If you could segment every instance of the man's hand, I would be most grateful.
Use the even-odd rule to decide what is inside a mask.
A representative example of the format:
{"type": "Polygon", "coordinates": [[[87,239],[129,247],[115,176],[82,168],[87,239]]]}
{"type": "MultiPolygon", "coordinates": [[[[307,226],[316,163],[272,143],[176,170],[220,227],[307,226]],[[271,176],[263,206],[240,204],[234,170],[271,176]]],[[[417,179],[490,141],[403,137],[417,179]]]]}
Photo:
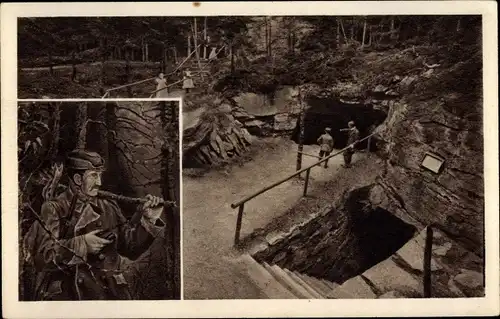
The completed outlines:
{"type": "Polygon", "coordinates": [[[162,202],[161,198],[149,194],[145,197],[148,201],[144,204],[143,209],[143,214],[146,218],[155,220],[159,218],[162,212],[162,209],[151,209],[156,207],[162,202]]]}
{"type": "Polygon", "coordinates": [[[98,233],[102,230],[98,229],[88,233],[84,235],[84,239],[87,246],[87,249],[89,253],[95,254],[101,251],[103,247],[112,242],[112,241],[102,238],[96,235],[98,233]]]}

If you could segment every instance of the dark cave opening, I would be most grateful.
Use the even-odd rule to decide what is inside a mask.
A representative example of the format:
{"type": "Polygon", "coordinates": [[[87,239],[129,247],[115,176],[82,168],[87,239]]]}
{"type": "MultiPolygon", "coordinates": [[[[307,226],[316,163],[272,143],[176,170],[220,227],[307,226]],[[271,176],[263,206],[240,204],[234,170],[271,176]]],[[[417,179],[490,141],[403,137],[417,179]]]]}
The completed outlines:
{"type": "MultiPolygon", "coordinates": [[[[347,144],[347,133],[339,130],[343,128],[347,128],[348,121],[354,121],[360,133],[360,138],[367,136],[371,130],[382,123],[386,119],[387,114],[381,110],[374,109],[371,105],[357,104],[350,104],[344,103],[334,98],[311,97],[307,101],[310,107],[306,112],[304,134],[304,144],[308,145],[315,144],[318,138],[324,131],[325,127],[330,127],[332,130],[331,134],[334,139],[334,148],[339,149],[344,148],[347,144]]],[[[292,134],[292,140],[298,143],[300,128],[300,122],[298,122],[292,134]]],[[[367,141],[363,141],[356,146],[359,150],[367,147],[367,141]]],[[[370,147],[370,151],[376,151],[376,142],[371,142],[370,147]]]]}
{"type": "Polygon", "coordinates": [[[355,213],[351,215],[350,222],[351,231],[349,235],[349,244],[345,246],[344,250],[340,251],[337,263],[346,265],[337,269],[334,267],[328,272],[326,278],[335,282],[343,282],[348,279],[357,276],[382,261],[388,258],[410,240],[414,235],[416,231],[415,227],[402,221],[386,210],[378,207],[366,213],[355,213]]]}
{"type": "Polygon", "coordinates": [[[341,284],[351,278],[359,275],[392,255],[414,237],[417,231],[416,227],[405,222],[386,210],[379,207],[365,209],[365,202],[369,195],[370,187],[364,187],[352,191],[345,201],[341,209],[333,209],[324,216],[312,220],[303,226],[300,231],[263,251],[256,253],[253,257],[260,262],[264,261],[272,265],[276,264],[283,268],[341,284]]]}

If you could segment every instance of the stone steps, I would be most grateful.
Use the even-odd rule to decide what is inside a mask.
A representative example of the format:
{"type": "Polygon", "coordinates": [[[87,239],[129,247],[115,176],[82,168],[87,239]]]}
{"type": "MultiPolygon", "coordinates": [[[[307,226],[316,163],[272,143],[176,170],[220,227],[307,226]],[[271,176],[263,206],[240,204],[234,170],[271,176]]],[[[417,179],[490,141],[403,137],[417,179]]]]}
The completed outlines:
{"type": "Polygon", "coordinates": [[[316,278],[290,270],[284,269],[277,265],[270,265],[265,262],[261,264],[248,254],[244,254],[241,259],[247,269],[247,273],[252,281],[271,299],[327,299],[328,297],[338,285],[328,281],[316,278]]]}
{"type": "Polygon", "coordinates": [[[271,299],[296,299],[297,297],[276,280],[266,268],[249,255],[245,253],[240,259],[246,269],[246,271],[252,282],[260,289],[261,289],[266,296],[271,299]]]}

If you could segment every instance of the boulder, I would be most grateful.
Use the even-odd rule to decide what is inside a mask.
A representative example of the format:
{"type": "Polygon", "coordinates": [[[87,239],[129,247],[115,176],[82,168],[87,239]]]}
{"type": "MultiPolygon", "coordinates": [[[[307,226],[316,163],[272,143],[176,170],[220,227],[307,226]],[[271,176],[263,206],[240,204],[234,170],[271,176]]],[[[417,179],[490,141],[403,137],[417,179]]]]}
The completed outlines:
{"type": "Polygon", "coordinates": [[[338,287],[333,290],[327,297],[329,299],[374,299],[377,297],[370,287],[360,276],[357,276],[348,280],[338,287]]]}
{"type": "Polygon", "coordinates": [[[388,89],[388,87],[379,84],[379,85],[376,86],[373,90],[374,93],[383,93],[387,91],[388,89]]]}
{"type": "MultiPolygon", "coordinates": [[[[418,271],[423,272],[424,268],[424,256],[426,233],[426,228],[417,235],[417,236],[412,239],[400,249],[396,252],[396,256],[401,258],[407,265],[413,269],[418,271]]],[[[444,268],[437,263],[433,256],[431,259],[431,271],[435,271],[444,268]]]]}
{"type": "Polygon", "coordinates": [[[412,291],[416,293],[420,290],[420,283],[409,273],[400,267],[391,259],[388,259],[370,268],[361,275],[367,278],[377,289],[383,293],[389,292],[389,291],[402,289],[412,291]]]}
{"type": "Polygon", "coordinates": [[[477,297],[484,296],[484,275],[476,271],[465,269],[461,269],[461,273],[455,276],[453,280],[457,287],[462,291],[469,297],[477,297]]]}
{"type": "Polygon", "coordinates": [[[284,113],[282,114],[276,114],[274,117],[274,121],[273,130],[276,131],[290,131],[294,130],[297,124],[297,118],[295,117],[291,117],[288,113],[284,113]]]}
{"type": "Polygon", "coordinates": [[[430,68],[432,69],[429,69],[422,74],[422,76],[427,77],[425,78],[430,78],[434,72],[434,69],[430,68]]]}
{"type": "Polygon", "coordinates": [[[405,87],[407,87],[414,82],[417,78],[416,76],[405,76],[401,81],[399,85],[405,87]]]}

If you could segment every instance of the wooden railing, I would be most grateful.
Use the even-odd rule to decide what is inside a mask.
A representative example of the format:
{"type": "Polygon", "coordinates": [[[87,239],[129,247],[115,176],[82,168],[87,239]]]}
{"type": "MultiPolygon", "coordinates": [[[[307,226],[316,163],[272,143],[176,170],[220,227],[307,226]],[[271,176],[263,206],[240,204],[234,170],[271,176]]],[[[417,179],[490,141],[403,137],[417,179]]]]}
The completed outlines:
{"type": "MultiPolygon", "coordinates": [[[[323,163],[331,158],[339,155],[343,153],[355,145],[365,140],[369,140],[370,142],[372,136],[377,133],[373,133],[359,140],[355,143],[351,144],[337,152],[328,156],[309,166],[305,168],[301,169],[290,175],[268,186],[263,188],[256,192],[230,205],[234,209],[238,208],[238,212],[235,232],[234,241],[234,246],[237,247],[240,242],[240,236],[242,220],[244,211],[244,207],[245,203],[265,192],[305,172],[306,174],[304,182],[303,194],[304,198],[307,194],[310,172],[311,169],[323,163]]],[[[303,155],[309,155],[308,153],[303,155]]]]}
{"type": "MultiPolygon", "coordinates": [[[[183,79],[182,79],[170,84],[163,88],[150,92],[150,98],[153,98],[156,93],[160,92],[160,91],[168,89],[173,86],[182,82],[183,82],[183,79]]],[[[199,71],[192,74],[193,77],[199,74],[202,74],[207,66],[211,63],[212,60],[208,60],[208,61],[199,71]]],[[[217,56],[225,46],[224,44],[216,53],[217,56]]],[[[182,65],[184,62],[181,64],[182,65]]]]}
{"type": "MultiPolygon", "coordinates": [[[[154,80],[157,77],[152,77],[146,79],[127,84],[106,90],[104,95],[102,97],[103,99],[109,97],[110,93],[110,92],[125,88],[131,86],[137,85],[146,82],[154,80]]],[[[195,49],[171,72],[165,76],[169,76],[175,73],[183,64],[189,60],[189,59],[196,51],[201,45],[200,43],[195,49]]],[[[158,92],[156,91],[151,94],[152,94],[158,92]]],[[[167,88],[162,88],[165,89],[167,88]]]]}

